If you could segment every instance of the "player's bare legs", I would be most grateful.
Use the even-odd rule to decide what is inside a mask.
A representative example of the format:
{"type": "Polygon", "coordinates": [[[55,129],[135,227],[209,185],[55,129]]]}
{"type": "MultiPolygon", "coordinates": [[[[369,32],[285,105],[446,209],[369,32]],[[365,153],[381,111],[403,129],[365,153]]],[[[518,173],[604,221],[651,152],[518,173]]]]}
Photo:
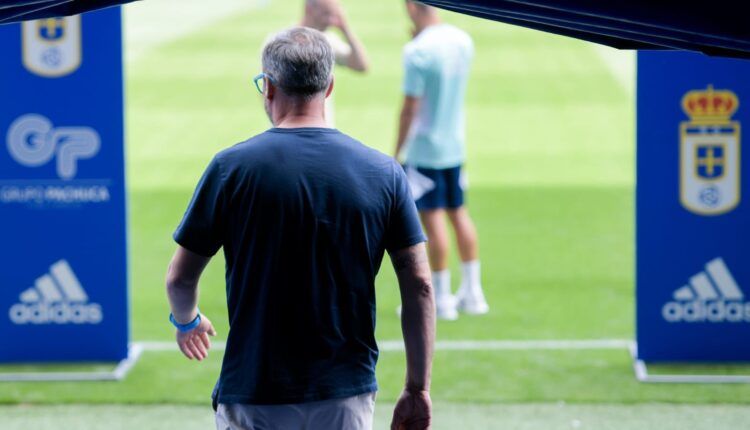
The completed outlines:
{"type": "Polygon", "coordinates": [[[482,314],[487,313],[489,309],[482,290],[476,228],[466,208],[463,206],[446,211],[454,229],[462,263],[462,281],[456,296],[459,309],[470,314],[482,314]]]}
{"type": "Polygon", "coordinates": [[[456,309],[456,302],[451,292],[450,274],[448,266],[449,235],[445,217],[446,211],[442,209],[420,210],[420,216],[428,238],[428,253],[432,274],[432,280],[436,298],[436,307],[438,319],[455,320],[458,316],[456,309]]]}
{"type": "Polygon", "coordinates": [[[450,221],[455,231],[459,254],[462,262],[468,262],[478,260],[478,249],[476,228],[465,207],[463,206],[455,209],[451,209],[447,211],[450,221]]]}
{"type": "Polygon", "coordinates": [[[446,270],[448,267],[448,261],[449,239],[446,221],[445,220],[445,210],[441,209],[433,209],[429,210],[420,210],[420,217],[426,232],[428,239],[428,253],[430,265],[433,272],[446,270]]]}

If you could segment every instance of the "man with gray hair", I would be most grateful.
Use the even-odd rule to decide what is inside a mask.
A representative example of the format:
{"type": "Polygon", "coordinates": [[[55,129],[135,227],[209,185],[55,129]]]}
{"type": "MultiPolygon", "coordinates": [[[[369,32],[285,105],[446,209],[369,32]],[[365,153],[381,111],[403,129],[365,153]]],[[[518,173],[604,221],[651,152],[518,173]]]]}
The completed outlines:
{"type": "Polygon", "coordinates": [[[218,429],[371,429],[376,387],[375,374],[378,349],[375,339],[375,278],[387,250],[399,280],[403,310],[402,324],[407,362],[405,389],[395,407],[392,424],[393,429],[427,429],[432,418],[429,391],[434,336],[435,310],[423,234],[403,169],[392,159],[325,125],[324,101],[333,89],[333,51],[321,32],[307,28],[292,28],[277,35],[266,44],[262,55],[263,72],[254,79],[274,128],[218,153],[209,164],[173,237],[178,245],[167,274],[167,292],[179,349],[190,359],[204,360],[215,331],[210,321],[198,311],[198,279],[211,258],[223,246],[226,263],[226,288],[230,328],[221,373],[213,394],[218,429]]]}

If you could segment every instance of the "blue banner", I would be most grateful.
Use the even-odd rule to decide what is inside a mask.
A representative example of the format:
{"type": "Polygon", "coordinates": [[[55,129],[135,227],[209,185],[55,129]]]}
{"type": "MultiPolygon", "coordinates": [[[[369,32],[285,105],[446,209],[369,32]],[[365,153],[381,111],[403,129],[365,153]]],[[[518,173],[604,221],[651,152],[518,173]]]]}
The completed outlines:
{"type": "Polygon", "coordinates": [[[750,61],[707,57],[701,54],[678,52],[638,52],[637,120],[637,325],[638,358],[645,361],[702,362],[750,361],[750,208],[747,203],[750,171],[748,156],[743,157],[741,148],[744,143],[742,128],[750,123],[750,61]]]}
{"type": "Polygon", "coordinates": [[[0,343],[0,362],[116,361],[126,357],[129,337],[126,250],[126,221],[123,140],[123,96],[121,18],[118,7],[77,16],[32,21],[0,27],[0,201],[0,328],[4,341],[0,343]]]}

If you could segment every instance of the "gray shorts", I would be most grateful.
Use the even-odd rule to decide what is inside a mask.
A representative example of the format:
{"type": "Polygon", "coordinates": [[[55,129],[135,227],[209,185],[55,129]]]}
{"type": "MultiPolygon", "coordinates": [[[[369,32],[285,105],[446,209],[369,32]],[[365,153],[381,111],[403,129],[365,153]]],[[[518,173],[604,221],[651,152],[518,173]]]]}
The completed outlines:
{"type": "Polygon", "coordinates": [[[216,422],[217,430],[273,430],[277,429],[334,430],[372,430],[372,425],[376,393],[372,392],[346,398],[296,404],[276,405],[219,404],[216,413],[216,422]]]}

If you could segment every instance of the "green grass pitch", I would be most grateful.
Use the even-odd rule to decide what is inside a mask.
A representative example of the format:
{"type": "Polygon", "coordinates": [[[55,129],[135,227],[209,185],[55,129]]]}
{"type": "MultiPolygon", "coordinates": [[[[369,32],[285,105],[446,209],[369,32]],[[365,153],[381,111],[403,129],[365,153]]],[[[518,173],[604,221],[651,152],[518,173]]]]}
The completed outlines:
{"type": "MultiPolygon", "coordinates": [[[[438,324],[439,340],[632,339],[634,331],[634,113],[632,83],[617,81],[604,58],[592,44],[447,13],[443,17],[469,31],[477,45],[467,100],[469,207],[479,229],[483,279],[491,313],[438,324]]],[[[173,340],[163,284],[165,270],[175,246],[171,237],[201,173],[214,153],[269,127],[251,79],[258,71],[260,47],[270,32],[294,24],[302,8],[299,1],[273,0],[262,6],[198,28],[146,51],[126,65],[127,168],[129,197],[132,340],[173,340]]],[[[593,350],[437,351],[435,359],[433,393],[438,421],[435,428],[602,429],[742,428],[749,420],[750,387],[742,385],[646,385],[635,382],[628,353],[624,350],[593,350]]],[[[115,417],[130,428],[175,428],[158,424],[162,416],[187,429],[212,425],[208,397],[219,371],[222,351],[216,349],[204,363],[187,361],[176,352],[147,352],[125,381],[76,383],[0,383],[0,428],[108,428],[106,417],[115,417]]],[[[365,76],[338,69],[334,94],[338,129],[388,154],[393,147],[400,96],[401,50],[409,30],[401,2],[344,0],[352,25],[369,50],[373,70],[365,76]]],[[[378,280],[378,340],[400,340],[397,283],[386,259],[378,280]]],[[[383,428],[405,376],[403,352],[383,352],[380,359],[377,428],[383,428]]],[[[201,309],[215,322],[221,340],[227,333],[222,256],[215,257],[201,283],[201,309]]],[[[454,289],[458,281],[458,263],[453,256],[454,289]]]]}

